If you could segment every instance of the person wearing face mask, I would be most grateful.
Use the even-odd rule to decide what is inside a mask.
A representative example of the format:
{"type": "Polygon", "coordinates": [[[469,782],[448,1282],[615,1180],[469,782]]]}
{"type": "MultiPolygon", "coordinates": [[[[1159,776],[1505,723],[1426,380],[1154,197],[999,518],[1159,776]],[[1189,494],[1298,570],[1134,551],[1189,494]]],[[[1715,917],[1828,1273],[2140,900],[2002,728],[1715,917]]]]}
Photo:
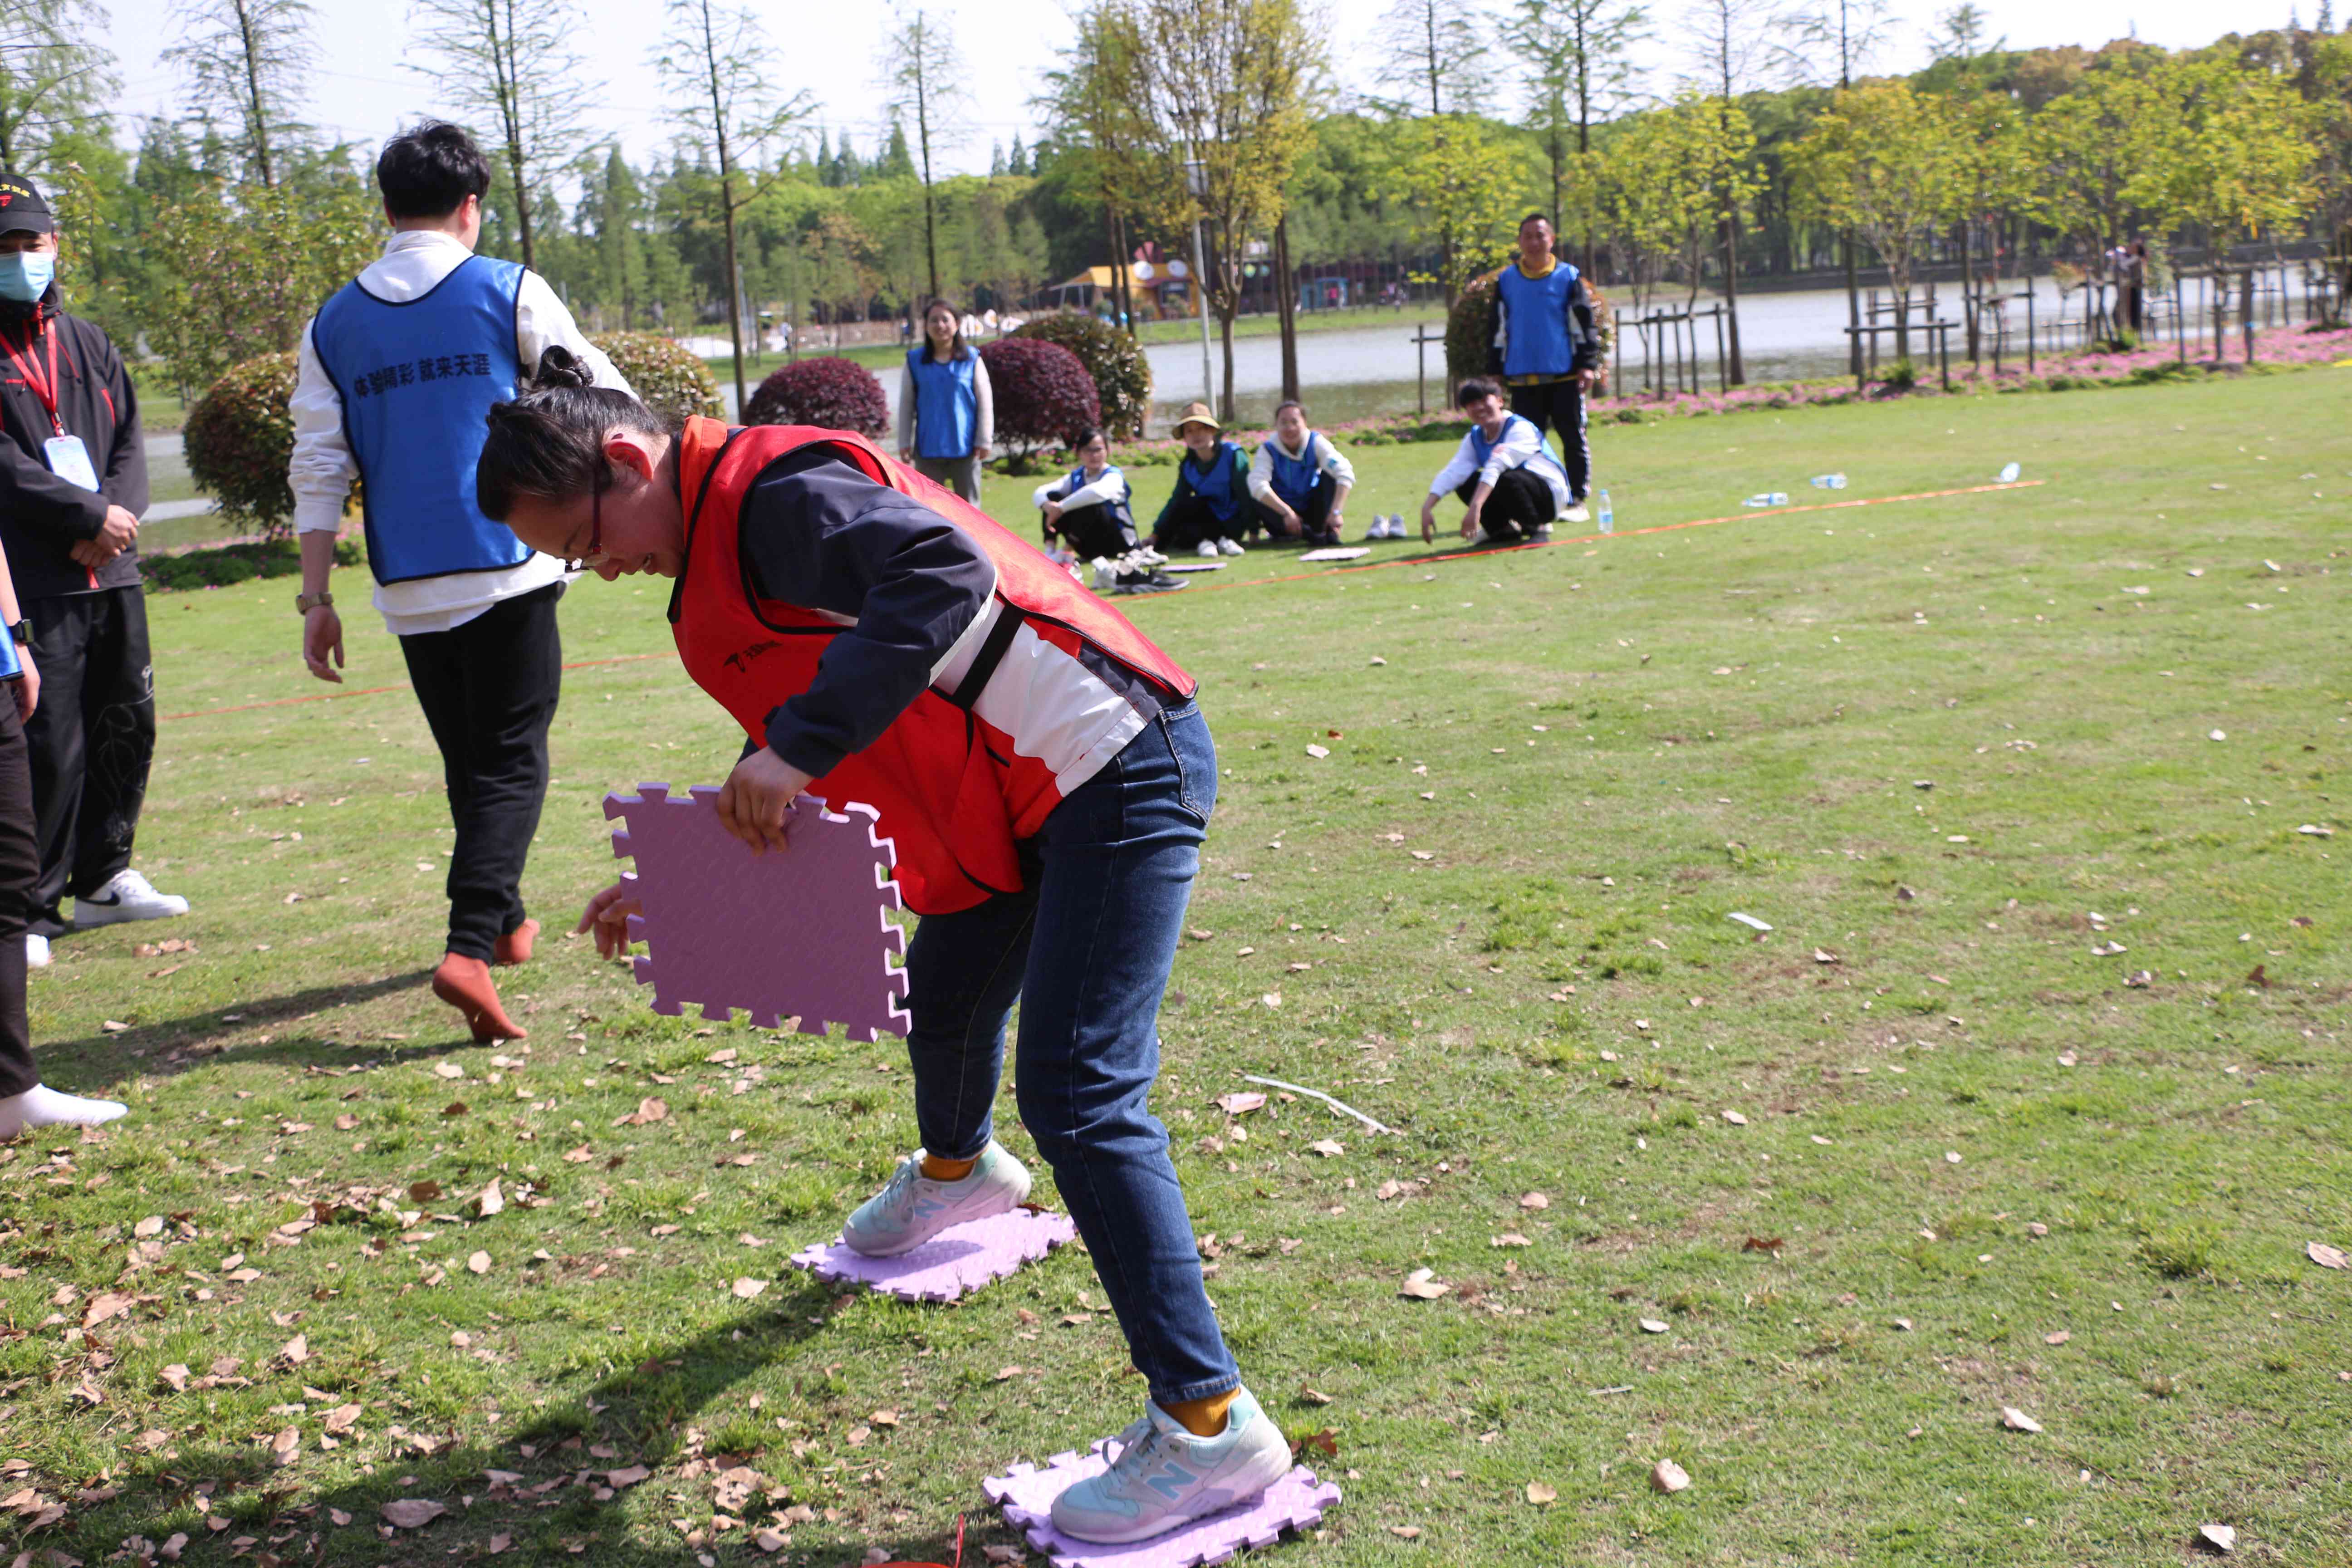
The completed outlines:
{"type": "Polygon", "coordinates": [[[39,863],[23,944],[29,964],[47,964],[49,940],[74,928],[184,914],[186,900],[157,892],[130,863],[153,752],[155,731],[149,634],[135,542],[150,492],[135,392],[120,355],[101,328],[63,310],[57,272],[60,247],[53,213],[36,185],[21,174],[0,172],[0,542],[13,566],[24,636],[47,681],[38,707],[25,719],[39,863]],[[62,910],[66,897],[75,900],[70,928],[62,910]]]}
{"type": "Polygon", "coordinates": [[[326,302],[304,333],[291,407],[296,431],[289,474],[302,555],[303,655],[311,675],[340,684],[343,632],[328,584],[352,478],[362,478],[364,529],[375,606],[399,643],[411,681],[440,752],[456,835],[446,889],[450,909],[446,952],[432,979],[435,994],[460,1011],[478,1042],[524,1036],[499,1002],[490,968],[529,962],[540,924],[526,913],[520,883],[549,783],[547,736],[557,705],[562,660],[555,605],[569,578],[563,562],[533,551],[480,513],[474,485],[488,407],[517,394],[525,371],[551,349],[569,355],[600,386],[628,390],[608,357],[588,343],[547,281],[517,264],[475,255],[490,166],[470,137],[457,126],[429,121],[386,142],[376,172],[392,234],[381,257],[326,302]]]}

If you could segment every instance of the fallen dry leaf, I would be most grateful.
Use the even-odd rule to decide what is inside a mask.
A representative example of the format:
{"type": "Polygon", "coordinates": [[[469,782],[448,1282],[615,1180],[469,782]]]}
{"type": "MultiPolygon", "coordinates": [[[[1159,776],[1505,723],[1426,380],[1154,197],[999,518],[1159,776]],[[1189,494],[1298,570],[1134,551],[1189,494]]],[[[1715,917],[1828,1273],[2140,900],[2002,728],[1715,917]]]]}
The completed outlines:
{"type": "Polygon", "coordinates": [[[472,1205],[478,1217],[490,1217],[501,1213],[506,1205],[500,1181],[494,1178],[475,1199],[472,1205]]]}
{"type": "Polygon", "coordinates": [[[2306,1245],[2306,1256],[2314,1262],[2322,1267],[2333,1269],[2345,1269],[2347,1266],[2347,1258],[2345,1251],[2330,1245],[2315,1241],[2306,1245]]]}
{"type": "Polygon", "coordinates": [[[350,1431],[363,1413],[363,1407],[357,1404],[346,1404],[329,1411],[324,1417],[324,1429],[328,1434],[340,1436],[350,1431]]]}
{"type": "Polygon", "coordinates": [[[1497,1236],[1490,1237],[1490,1247],[1525,1247],[1532,1245],[1531,1239],[1522,1234],[1515,1232],[1507,1232],[1497,1236]]]}
{"type": "Polygon", "coordinates": [[[2072,1339],[2070,1331],[2062,1330],[2044,1335],[2044,1344],[2054,1346],[2065,1344],[2072,1339]]]}
{"type": "Polygon", "coordinates": [[[487,1275],[491,1270],[492,1261],[490,1255],[487,1251],[478,1250],[470,1255],[467,1260],[466,1267],[469,1272],[478,1276],[487,1275]]]}
{"type": "Polygon", "coordinates": [[[1322,1406],[1328,1405],[1334,1402],[1333,1396],[1303,1384],[1297,1393],[1302,1401],[1312,1405],[1322,1406]]]}
{"type": "Polygon", "coordinates": [[[731,1286],[731,1293],[738,1299],[749,1300],[760,1296],[768,1289],[769,1281],[746,1277],[736,1279],[731,1286]]]}
{"type": "Polygon", "coordinates": [[[299,1456],[300,1441],[299,1430],[290,1426],[277,1433],[270,1441],[270,1462],[273,1468],[281,1468],[293,1464],[299,1456]]]}
{"type": "Polygon", "coordinates": [[[614,1125],[641,1126],[667,1120],[669,1114],[669,1109],[665,1101],[657,1098],[648,1098],[641,1100],[635,1112],[615,1120],[614,1125]]]}
{"type": "Polygon", "coordinates": [[[1549,1200],[1547,1194],[1539,1191],[1531,1191],[1522,1195],[1519,1201],[1519,1205],[1523,1210],[1533,1211],[1547,1210],[1549,1206],[1549,1200]]]}
{"type": "Polygon", "coordinates": [[[1654,1467],[1650,1479],[1653,1489],[1660,1493],[1673,1494],[1688,1489],[1692,1484],[1690,1475],[1673,1460],[1662,1459],[1654,1467]]]}
{"type": "Polygon", "coordinates": [[[1745,1126],[1748,1124],[1748,1119],[1739,1111],[1727,1110],[1721,1112],[1722,1119],[1727,1123],[1737,1126],[1745,1126]]]}
{"type": "Polygon", "coordinates": [[[2043,1429],[2040,1423],[2014,1406],[2003,1405],[2000,1408],[2001,1425],[2010,1429],[2028,1433],[2041,1433],[2043,1429]]]}
{"type": "Polygon", "coordinates": [[[1453,1289],[1452,1285],[1434,1279],[1433,1269],[1424,1268],[1413,1271],[1400,1287],[1399,1294],[1405,1298],[1420,1300],[1434,1300],[1450,1293],[1453,1289]]]}
{"type": "Polygon", "coordinates": [[[380,1512],[384,1520],[398,1529],[406,1530],[421,1529],[447,1512],[446,1506],[435,1500],[420,1499],[403,1499],[383,1504],[380,1512]]]}
{"type": "Polygon", "coordinates": [[[1648,1318],[1642,1318],[1636,1321],[1643,1332],[1653,1334],[1661,1334],[1668,1332],[1670,1325],[1663,1321],[1648,1318]]]}
{"type": "Polygon", "coordinates": [[[1530,1481],[1525,1489],[1527,1500],[1529,1503],[1539,1506],[1548,1505],[1557,1500],[1558,1494],[1556,1489],[1544,1483],[1530,1481]]]}
{"type": "Polygon", "coordinates": [[[1216,1097],[1215,1103],[1230,1116],[1239,1116],[1265,1107],[1267,1096],[1260,1091],[1234,1091],[1216,1097]]]}
{"type": "Polygon", "coordinates": [[[1308,1146],[1311,1151],[1327,1158],[1343,1155],[1345,1152],[1343,1145],[1337,1141],[1328,1138],[1317,1141],[1308,1146]]]}
{"type": "Polygon", "coordinates": [[[616,1489],[620,1489],[635,1485],[648,1479],[652,1472],[648,1467],[639,1464],[606,1471],[604,1478],[608,1485],[616,1489]]]}
{"type": "Polygon", "coordinates": [[[289,1367],[302,1364],[310,1358],[306,1335],[297,1335],[285,1345],[279,1353],[279,1361],[289,1367]]]}
{"type": "Polygon", "coordinates": [[[1780,1237],[1762,1237],[1750,1236],[1744,1238],[1742,1252],[1754,1251],[1776,1254],[1784,1245],[1785,1238],[1780,1237]]]}
{"type": "Polygon", "coordinates": [[[1418,1526],[1407,1525],[1391,1525],[1387,1527],[1391,1534],[1409,1541],[1418,1539],[1422,1532],[1418,1526]]]}
{"type": "Polygon", "coordinates": [[[2237,1533],[2234,1528],[2224,1524],[2206,1523],[2198,1527],[2198,1541],[2200,1545],[2215,1552],[2226,1554],[2233,1552],[2236,1544],[2237,1533]]]}

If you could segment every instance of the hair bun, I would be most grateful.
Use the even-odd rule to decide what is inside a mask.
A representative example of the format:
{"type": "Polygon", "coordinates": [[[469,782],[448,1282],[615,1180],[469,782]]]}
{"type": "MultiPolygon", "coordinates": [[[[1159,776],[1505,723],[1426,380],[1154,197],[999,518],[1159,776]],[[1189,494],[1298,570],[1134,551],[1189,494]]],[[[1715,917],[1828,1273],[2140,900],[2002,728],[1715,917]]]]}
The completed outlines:
{"type": "Polygon", "coordinates": [[[560,345],[551,345],[543,351],[532,380],[539,388],[567,387],[585,387],[593,384],[593,374],[571,351],[560,345]]]}

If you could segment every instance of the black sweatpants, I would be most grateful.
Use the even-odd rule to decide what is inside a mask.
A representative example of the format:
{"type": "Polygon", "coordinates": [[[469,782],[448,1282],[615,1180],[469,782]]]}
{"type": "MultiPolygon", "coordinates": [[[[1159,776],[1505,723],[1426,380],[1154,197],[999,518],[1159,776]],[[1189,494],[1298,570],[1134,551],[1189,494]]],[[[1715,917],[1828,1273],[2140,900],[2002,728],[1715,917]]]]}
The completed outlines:
{"type": "Polygon", "coordinates": [[[30,931],[51,938],[67,931],[61,900],[97,892],[129,865],[156,742],[152,676],[143,587],[129,585],[89,593],[31,599],[22,605],[41,679],[39,705],[24,728],[28,745],[40,866],[27,916],[30,931]]]}
{"type": "MultiPolygon", "coordinates": [[[[1481,523],[1491,542],[1515,542],[1532,535],[1534,528],[1555,521],[1558,510],[1555,494],[1548,482],[1523,466],[1503,471],[1489,495],[1481,514],[1481,523]]],[[[1457,488],[1455,494],[1466,505],[1472,500],[1478,483],[1475,474],[1457,488]]]]}
{"type": "Polygon", "coordinates": [[[1057,533],[1066,545],[1083,560],[1099,557],[1118,558],[1137,547],[1137,536],[1127,509],[1099,502],[1062,511],[1057,523],[1046,525],[1045,531],[1049,540],[1057,533]]]}
{"type": "MultiPolygon", "coordinates": [[[[25,936],[40,862],[35,830],[32,777],[26,735],[15,701],[13,685],[0,682],[0,1100],[26,1092],[39,1081],[32,1058],[27,1010],[27,976],[25,936]]],[[[45,688],[41,706],[47,706],[45,688]]]]}
{"type": "Polygon", "coordinates": [[[1163,552],[1194,549],[1202,540],[1242,539],[1246,531],[1258,529],[1279,530],[1280,524],[1273,510],[1253,497],[1247,498],[1231,521],[1216,519],[1205,500],[1196,493],[1162,513],[1155,533],[1154,545],[1163,552]]]}
{"type": "MultiPolygon", "coordinates": [[[[1326,474],[1320,476],[1307,496],[1303,504],[1293,507],[1301,521],[1301,531],[1296,542],[1309,547],[1329,546],[1340,542],[1330,531],[1329,516],[1338,489],[1336,481],[1326,474]]],[[[1277,521],[1266,523],[1271,538],[1286,541],[1292,537],[1282,531],[1282,526],[1277,521]]]]}
{"type": "Polygon", "coordinates": [[[1557,430],[1572,503],[1583,501],[1591,492],[1591,456],[1584,396],[1580,384],[1572,377],[1543,384],[1512,384],[1508,389],[1511,410],[1534,424],[1539,438],[1549,430],[1557,430]]]}
{"type": "Polygon", "coordinates": [[[553,584],[505,601],[449,631],[405,636],[399,639],[415,689],[442,755],[456,838],[446,889],[451,906],[447,952],[489,963],[497,938],[517,930],[527,917],[519,885],[540,819],[549,776],[547,737],[559,698],[562,656],[556,605],[563,585],[553,584]]]}

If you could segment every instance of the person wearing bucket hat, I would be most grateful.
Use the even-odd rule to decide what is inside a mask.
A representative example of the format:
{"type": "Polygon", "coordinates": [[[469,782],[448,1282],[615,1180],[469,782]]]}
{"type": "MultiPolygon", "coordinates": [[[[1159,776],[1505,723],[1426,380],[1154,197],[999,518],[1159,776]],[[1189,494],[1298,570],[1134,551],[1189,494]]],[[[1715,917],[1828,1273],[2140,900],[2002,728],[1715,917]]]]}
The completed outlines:
{"type": "Polygon", "coordinates": [[[61,243],[54,214],[35,184],[19,174],[0,172],[0,539],[13,567],[26,634],[46,683],[39,704],[25,720],[40,868],[31,898],[24,946],[29,963],[47,963],[48,940],[71,929],[185,914],[186,900],[159,892],[130,864],[154,748],[155,724],[148,625],[135,541],[150,494],[136,392],[120,355],[102,329],[63,310],[56,271],[61,243]],[[70,929],[62,910],[67,896],[75,900],[70,929]]]}
{"type": "Polygon", "coordinates": [[[1192,549],[1202,557],[1242,554],[1244,533],[1277,525],[1278,514],[1249,492],[1249,461],[1239,446],[1223,437],[1222,428],[1205,403],[1195,401],[1184,406],[1174,430],[1187,449],[1180,462],[1175,488],[1155,521],[1152,547],[1166,553],[1192,549]]]}

